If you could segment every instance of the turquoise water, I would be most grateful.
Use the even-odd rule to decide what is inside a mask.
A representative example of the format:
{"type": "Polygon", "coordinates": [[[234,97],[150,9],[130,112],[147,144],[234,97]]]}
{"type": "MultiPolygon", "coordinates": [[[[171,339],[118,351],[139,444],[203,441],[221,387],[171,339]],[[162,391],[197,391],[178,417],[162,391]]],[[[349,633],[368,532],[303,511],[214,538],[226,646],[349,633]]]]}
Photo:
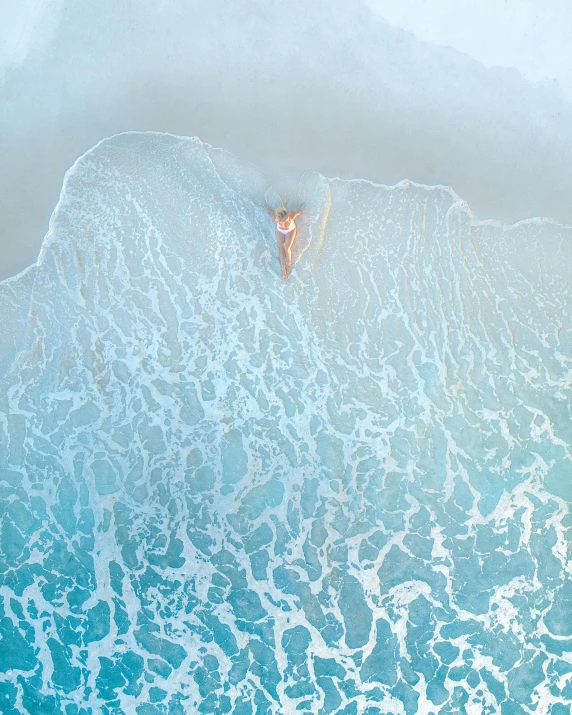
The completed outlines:
{"type": "Polygon", "coordinates": [[[568,713],[572,695],[571,424],[570,228],[544,219],[511,226],[476,221],[451,189],[407,183],[391,187],[307,175],[269,190],[305,204],[293,276],[282,283],[272,223],[262,206],[268,182],[257,169],[194,139],[133,132],[104,141],[77,162],[68,175],[37,266],[0,285],[0,496],[2,500],[0,634],[0,709],[3,713],[128,714],[413,713],[568,713]]]}

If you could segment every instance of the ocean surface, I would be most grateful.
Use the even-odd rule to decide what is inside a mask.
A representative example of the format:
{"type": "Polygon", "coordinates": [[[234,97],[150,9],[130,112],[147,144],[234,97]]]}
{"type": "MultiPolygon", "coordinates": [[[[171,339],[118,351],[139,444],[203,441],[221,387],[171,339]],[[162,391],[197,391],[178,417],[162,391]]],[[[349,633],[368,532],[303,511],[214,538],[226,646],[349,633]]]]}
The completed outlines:
{"type": "Polygon", "coordinates": [[[451,188],[403,182],[393,187],[310,174],[268,182],[262,171],[196,139],[151,133],[127,133],[102,141],[69,170],[37,264],[0,286],[0,710],[3,714],[138,715],[329,713],[348,715],[467,713],[566,715],[572,699],[572,562],[570,557],[572,324],[570,299],[572,227],[540,218],[509,226],[477,219],[451,188]],[[272,221],[262,206],[283,200],[292,210],[304,205],[292,277],[283,283],[272,221]]]}

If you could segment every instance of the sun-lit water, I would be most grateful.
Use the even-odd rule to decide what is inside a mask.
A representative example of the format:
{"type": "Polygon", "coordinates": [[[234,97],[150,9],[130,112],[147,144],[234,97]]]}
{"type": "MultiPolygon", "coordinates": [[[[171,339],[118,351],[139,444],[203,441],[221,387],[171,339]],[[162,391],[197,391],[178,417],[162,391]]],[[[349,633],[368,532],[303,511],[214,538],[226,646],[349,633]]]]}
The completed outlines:
{"type": "Polygon", "coordinates": [[[308,175],[270,190],[305,206],[294,272],[283,284],[272,223],[262,205],[268,185],[258,170],[195,139],[133,133],[108,139],[79,160],[68,176],[37,266],[0,286],[0,493],[2,501],[0,630],[0,706],[3,713],[107,714],[264,713],[567,713],[572,692],[572,592],[568,503],[572,496],[570,393],[572,353],[569,289],[572,230],[544,219],[509,227],[476,220],[452,190],[405,183],[392,187],[308,175]]]}

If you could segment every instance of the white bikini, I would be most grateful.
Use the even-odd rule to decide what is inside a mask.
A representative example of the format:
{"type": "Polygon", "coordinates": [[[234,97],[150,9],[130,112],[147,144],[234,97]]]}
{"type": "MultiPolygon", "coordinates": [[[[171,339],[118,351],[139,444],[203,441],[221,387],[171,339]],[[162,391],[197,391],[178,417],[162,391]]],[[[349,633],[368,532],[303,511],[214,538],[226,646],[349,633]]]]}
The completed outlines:
{"type": "Polygon", "coordinates": [[[294,221],[290,219],[290,228],[286,229],[281,228],[277,223],[276,227],[278,231],[284,235],[288,234],[293,231],[296,227],[294,221]]]}

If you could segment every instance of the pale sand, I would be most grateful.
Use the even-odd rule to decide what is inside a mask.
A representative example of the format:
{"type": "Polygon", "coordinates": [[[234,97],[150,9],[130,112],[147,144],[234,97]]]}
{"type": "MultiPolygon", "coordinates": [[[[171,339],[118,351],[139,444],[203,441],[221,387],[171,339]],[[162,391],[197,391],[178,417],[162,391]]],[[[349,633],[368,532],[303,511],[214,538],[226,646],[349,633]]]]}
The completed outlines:
{"type": "Polygon", "coordinates": [[[51,213],[56,204],[64,173],[77,157],[103,137],[126,130],[154,130],[201,137],[206,142],[229,150],[267,169],[317,170],[329,176],[361,177],[390,185],[406,177],[418,182],[452,185],[479,217],[494,217],[510,222],[534,216],[548,216],[572,222],[572,109],[551,86],[533,86],[512,70],[488,69],[455,51],[423,44],[407,33],[390,27],[355,0],[318,0],[310,6],[305,0],[255,0],[247,5],[214,0],[191,2],[139,0],[126,5],[110,0],[95,0],[90,4],[68,1],[56,31],[48,45],[29,54],[24,64],[7,72],[5,86],[0,89],[0,206],[4,223],[0,235],[0,279],[15,274],[35,260],[51,213]]]}

